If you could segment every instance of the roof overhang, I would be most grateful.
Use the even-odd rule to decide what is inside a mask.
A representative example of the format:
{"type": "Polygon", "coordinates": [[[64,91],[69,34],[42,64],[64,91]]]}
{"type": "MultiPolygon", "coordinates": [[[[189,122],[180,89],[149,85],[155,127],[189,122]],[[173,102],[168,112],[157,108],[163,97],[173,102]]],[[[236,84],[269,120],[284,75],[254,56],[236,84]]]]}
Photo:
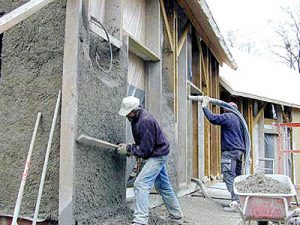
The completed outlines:
{"type": "Polygon", "coordinates": [[[238,68],[222,36],[214,19],[208,6],[204,0],[178,0],[178,2],[184,9],[191,22],[198,32],[200,36],[205,43],[209,48],[221,66],[224,62],[233,69],[238,68]]]}
{"type": "Polygon", "coordinates": [[[220,80],[220,84],[233,96],[236,96],[241,97],[253,99],[261,101],[273,103],[275,104],[287,106],[295,108],[300,108],[300,105],[287,102],[274,99],[257,95],[249,93],[239,92],[241,91],[235,91],[221,76],[220,80]]]}

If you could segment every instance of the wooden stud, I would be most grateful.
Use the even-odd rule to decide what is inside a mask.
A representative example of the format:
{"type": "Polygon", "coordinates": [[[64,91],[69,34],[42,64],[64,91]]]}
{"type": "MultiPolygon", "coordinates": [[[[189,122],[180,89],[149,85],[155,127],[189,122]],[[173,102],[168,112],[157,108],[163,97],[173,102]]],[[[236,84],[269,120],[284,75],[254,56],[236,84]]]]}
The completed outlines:
{"type": "Polygon", "coordinates": [[[283,109],[284,108],[279,107],[281,112],[281,114],[283,118],[283,120],[287,123],[291,122],[290,121],[288,117],[285,113],[283,109]]]}
{"type": "Polygon", "coordinates": [[[129,51],[130,51],[138,56],[145,61],[159,61],[160,59],[155,53],[145,46],[131,36],[129,36],[129,51]]]}
{"type": "MultiPolygon", "coordinates": [[[[201,103],[197,102],[194,102],[193,100],[192,105],[193,126],[193,177],[195,177],[199,178],[199,169],[202,162],[199,161],[199,119],[198,117],[199,113],[199,109],[198,105],[201,103]]],[[[197,89],[199,91],[198,94],[200,94],[203,92],[198,88],[200,87],[199,83],[202,83],[198,80],[200,80],[200,70],[199,72],[200,67],[199,66],[200,63],[199,56],[200,58],[199,49],[192,45],[192,65],[193,79],[193,83],[190,83],[191,88],[197,89]]]]}
{"type": "MultiPolygon", "coordinates": [[[[211,126],[211,168],[212,170],[211,175],[214,175],[214,177],[217,173],[217,149],[217,127],[215,126],[211,126]]],[[[213,61],[210,53],[209,56],[209,63],[210,61],[209,68],[209,74],[211,91],[210,96],[214,98],[216,98],[216,81],[214,72],[214,68],[213,61]]],[[[211,105],[211,109],[213,113],[216,113],[216,110],[217,106],[215,105],[211,105]]]]}
{"type": "MultiPolygon", "coordinates": [[[[247,108],[247,116],[248,126],[250,138],[250,142],[253,143],[253,111],[252,100],[249,99],[248,101],[247,108]]],[[[251,166],[251,173],[255,172],[254,171],[254,162],[255,162],[253,149],[254,149],[252,144],[251,146],[251,150],[250,148],[251,153],[251,157],[252,161],[251,166]]]]}
{"type": "Polygon", "coordinates": [[[202,72],[202,65],[201,61],[202,63],[202,58],[201,53],[199,48],[198,57],[198,64],[199,78],[199,82],[198,84],[201,91],[202,89],[202,81],[203,77],[202,72]]]}
{"type": "Polygon", "coordinates": [[[21,6],[10,12],[6,14],[2,17],[0,19],[0,33],[3,33],[24,20],[47,5],[53,1],[54,0],[32,0],[26,3],[25,3],[21,6]]]}
{"type": "Polygon", "coordinates": [[[198,178],[199,164],[200,163],[198,159],[199,152],[198,147],[199,143],[198,132],[198,104],[201,104],[197,102],[192,101],[192,109],[193,123],[192,127],[193,125],[193,177],[194,177],[198,178]]]}
{"type": "Polygon", "coordinates": [[[201,57],[201,63],[203,67],[204,77],[204,84],[207,85],[208,85],[208,77],[206,64],[204,58],[203,50],[201,46],[201,44],[200,42],[199,48],[201,56],[200,59],[201,57]]]}
{"type": "Polygon", "coordinates": [[[174,15],[174,38],[174,44],[175,48],[174,55],[175,68],[174,81],[175,88],[174,89],[175,98],[174,103],[175,111],[175,115],[176,123],[178,120],[178,58],[177,54],[178,50],[178,21],[177,12],[175,8],[173,9],[174,15]]]}
{"type": "MultiPolygon", "coordinates": [[[[108,41],[108,39],[105,32],[102,28],[97,25],[94,20],[90,20],[90,31],[99,36],[105,40],[108,41]]],[[[109,34],[108,34],[110,42],[111,42],[111,44],[118,48],[122,48],[121,47],[123,43],[119,40],[113,36],[109,34]]]]}
{"type": "Polygon", "coordinates": [[[174,52],[175,48],[174,50],[174,45],[172,35],[171,33],[169,24],[168,19],[166,12],[165,6],[164,4],[164,0],[160,0],[160,4],[163,16],[164,23],[166,27],[167,35],[171,49],[171,52],[174,52]]]}
{"type": "Polygon", "coordinates": [[[243,98],[241,97],[239,98],[238,99],[240,107],[240,112],[244,117],[244,109],[243,98]]]}
{"type": "Polygon", "coordinates": [[[180,53],[185,42],[187,38],[188,33],[190,29],[190,26],[188,22],[187,25],[186,24],[185,29],[179,41],[177,53],[177,55],[178,57],[180,53]]]}
{"type": "Polygon", "coordinates": [[[257,124],[261,117],[264,113],[265,108],[267,104],[265,102],[262,107],[259,111],[257,115],[254,117],[253,122],[253,126],[257,124]]]}
{"type": "MultiPolygon", "coordinates": [[[[217,128],[217,161],[218,165],[217,170],[217,175],[219,176],[221,173],[221,129],[219,125],[217,128]]],[[[215,61],[216,67],[216,83],[216,98],[219,99],[220,99],[220,83],[219,70],[218,63],[219,62],[215,61]]],[[[217,113],[220,114],[220,107],[217,108],[217,113]]]]}
{"type": "MultiPolygon", "coordinates": [[[[205,136],[206,134],[205,143],[205,170],[206,174],[204,175],[210,176],[211,174],[211,125],[209,121],[207,120],[205,120],[205,136]]],[[[205,59],[204,57],[204,53],[202,56],[203,61],[202,61],[204,73],[206,77],[205,95],[211,96],[210,95],[210,81],[208,73],[208,66],[209,60],[208,55],[207,53],[205,59]]]]}

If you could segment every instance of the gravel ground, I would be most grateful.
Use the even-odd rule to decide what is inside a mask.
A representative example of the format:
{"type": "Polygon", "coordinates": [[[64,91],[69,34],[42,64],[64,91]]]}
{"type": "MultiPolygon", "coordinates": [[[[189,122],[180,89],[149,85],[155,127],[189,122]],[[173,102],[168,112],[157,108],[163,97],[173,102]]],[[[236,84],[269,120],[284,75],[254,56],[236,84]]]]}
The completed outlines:
{"type": "MultiPolygon", "coordinates": [[[[223,206],[228,205],[230,201],[223,200],[219,200],[213,201],[203,198],[201,193],[193,193],[192,195],[188,195],[178,198],[184,214],[184,225],[238,225],[240,218],[239,213],[230,212],[226,212],[223,210],[223,206]]],[[[134,200],[125,208],[119,211],[105,219],[98,222],[95,224],[110,225],[130,225],[133,218],[133,210],[128,208],[132,208],[134,200]]],[[[150,209],[149,225],[174,225],[174,224],[162,218],[168,215],[167,211],[164,205],[163,205],[150,209]]],[[[150,197],[157,199],[161,197],[159,195],[150,197]]]]}
{"type": "MultiPolygon", "coordinates": [[[[223,206],[229,204],[231,201],[221,200],[211,201],[200,196],[201,194],[194,196],[195,194],[191,195],[187,195],[180,198],[179,199],[184,215],[184,221],[185,221],[184,225],[238,225],[240,218],[240,214],[232,212],[226,212],[223,210],[223,206]]],[[[164,205],[153,209],[153,213],[157,215],[167,215],[167,211],[164,205]]]]}

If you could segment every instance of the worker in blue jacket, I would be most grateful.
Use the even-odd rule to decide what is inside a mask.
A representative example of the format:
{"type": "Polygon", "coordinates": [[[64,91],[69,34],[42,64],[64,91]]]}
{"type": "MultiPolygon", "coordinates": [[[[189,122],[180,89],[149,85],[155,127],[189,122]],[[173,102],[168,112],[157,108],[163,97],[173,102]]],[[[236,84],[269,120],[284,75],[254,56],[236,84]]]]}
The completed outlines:
{"type": "MultiPolygon", "coordinates": [[[[221,126],[221,154],[222,152],[221,161],[221,166],[223,177],[223,179],[226,184],[227,188],[231,195],[231,202],[230,206],[235,206],[239,200],[237,195],[233,192],[233,182],[235,177],[242,174],[242,158],[245,152],[245,144],[243,127],[237,115],[225,109],[223,114],[214,114],[208,109],[209,98],[205,96],[203,99],[202,104],[203,111],[206,117],[212,124],[221,126]]],[[[237,105],[233,102],[229,102],[230,105],[237,109],[238,109],[237,105]]]]}
{"type": "Polygon", "coordinates": [[[136,199],[133,224],[138,225],[147,225],[149,212],[148,211],[148,201],[150,190],[154,185],[156,189],[161,196],[169,213],[168,219],[177,224],[182,224],[182,220],[183,214],[177,198],[172,187],[167,173],[166,164],[168,155],[170,151],[169,147],[169,143],[162,131],[156,119],[145,110],[140,107],[140,100],[132,95],[123,99],[122,105],[119,114],[122,116],[126,116],[131,123],[133,136],[135,143],[133,144],[120,144],[118,150],[117,148],[118,153],[129,156],[131,155],[145,159],[145,163],[141,171],[137,177],[134,184],[134,190],[136,199]]]}

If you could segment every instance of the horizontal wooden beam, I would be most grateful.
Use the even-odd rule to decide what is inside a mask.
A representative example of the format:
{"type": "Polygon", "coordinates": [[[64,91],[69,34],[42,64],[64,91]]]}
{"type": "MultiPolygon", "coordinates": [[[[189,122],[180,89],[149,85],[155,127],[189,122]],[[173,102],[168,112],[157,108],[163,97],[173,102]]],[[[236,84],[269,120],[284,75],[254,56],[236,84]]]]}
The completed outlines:
{"type": "Polygon", "coordinates": [[[6,14],[0,18],[0,33],[2,33],[8,30],[17,24],[21,22],[33,14],[41,9],[46,6],[54,0],[32,0],[26,3],[25,3],[21,6],[10,12],[6,14]]]}
{"type": "MultiPolygon", "coordinates": [[[[108,41],[108,39],[104,30],[91,20],[90,25],[90,31],[91,31],[95,34],[99,36],[105,40],[108,41]]],[[[123,43],[121,41],[109,34],[108,34],[111,44],[118,48],[122,48],[121,47],[123,43]]]]}
{"type": "Polygon", "coordinates": [[[144,45],[135,39],[131,36],[129,34],[129,51],[133,53],[138,56],[145,61],[159,61],[160,59],[156,54],[144,45]]]}

